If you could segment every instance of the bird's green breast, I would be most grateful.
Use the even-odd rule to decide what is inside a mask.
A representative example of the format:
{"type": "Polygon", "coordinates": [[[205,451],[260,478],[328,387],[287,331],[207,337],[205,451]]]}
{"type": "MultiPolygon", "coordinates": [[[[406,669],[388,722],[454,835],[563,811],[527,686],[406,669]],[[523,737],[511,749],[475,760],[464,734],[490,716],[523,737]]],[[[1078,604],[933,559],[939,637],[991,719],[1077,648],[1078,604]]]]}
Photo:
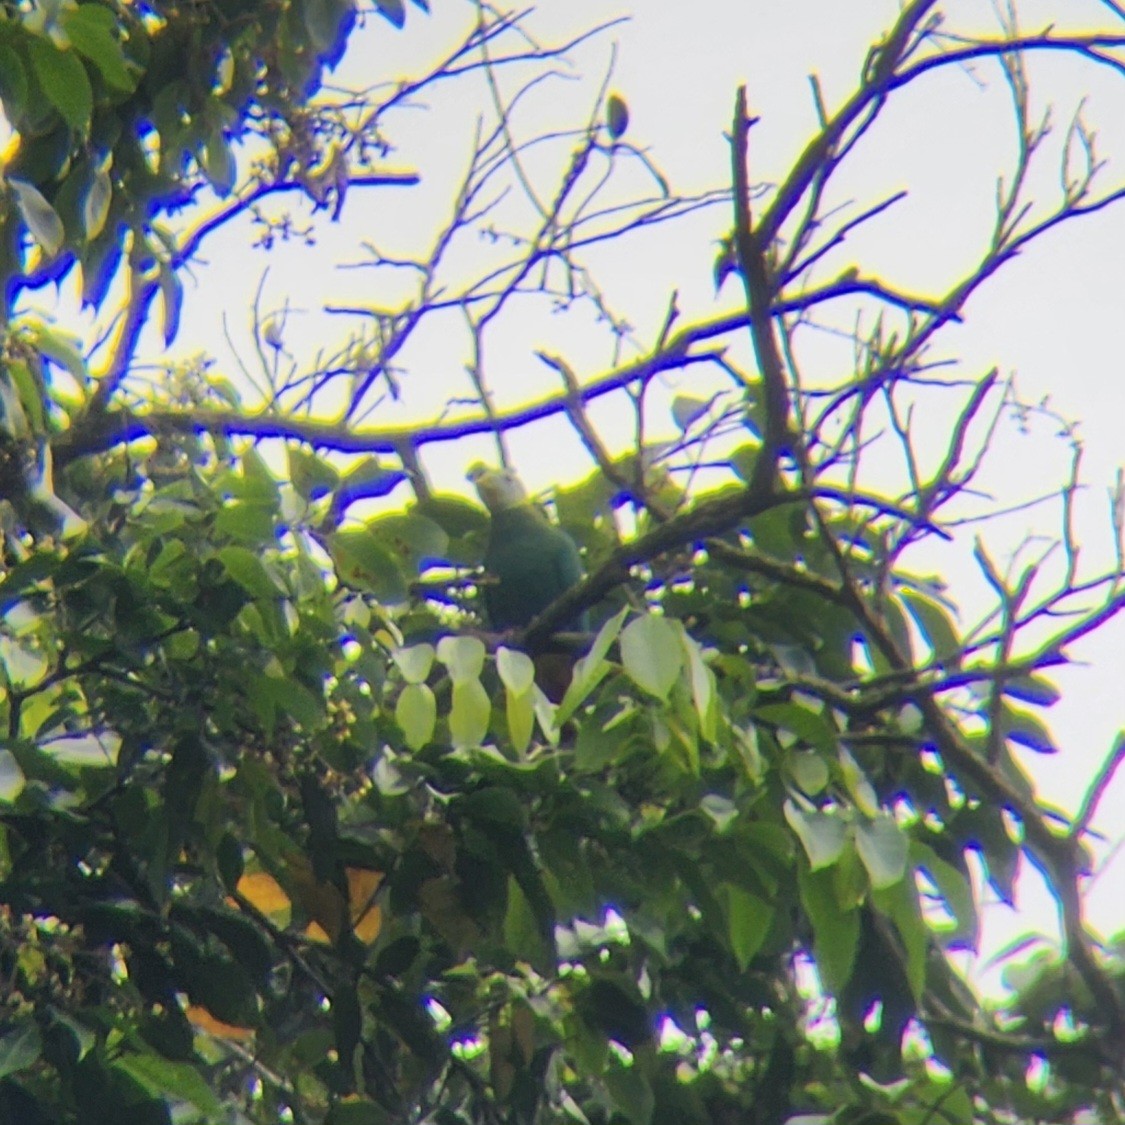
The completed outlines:
{"type": "MultiPolygon", "coordinates": [[[[484,561],[486,570],[495,581],[485,587],[485,602],[492,627],[497,630],[523,627],[566,591],[582,579],[580,555],[572,539],[563,531],[553,526],[538,512],[529,506],[521,506],[493,513],[488,545],[484,561]]],[[[567,629],[586,629],[585,614],[566,625],[567,629]]]]}

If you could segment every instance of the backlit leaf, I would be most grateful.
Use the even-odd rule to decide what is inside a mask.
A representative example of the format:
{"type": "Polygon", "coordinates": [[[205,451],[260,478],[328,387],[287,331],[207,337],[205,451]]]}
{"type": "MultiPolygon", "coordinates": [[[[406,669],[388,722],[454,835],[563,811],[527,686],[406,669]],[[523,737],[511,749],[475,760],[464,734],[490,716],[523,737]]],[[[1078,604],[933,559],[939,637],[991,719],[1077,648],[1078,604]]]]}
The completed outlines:
{"type": "Polygon", "coordinates": [[[25,783],[25,776],[10,751],[6,749],[0,749],[0,800],[11,802],[15,800],[23,790],[25,783]]]}
{"type": "Polygon", "coordinates": [[[392,651],[392,658],[408,684],[422,684],[429,676],[435,656],[434,646],[427,643],[397,648],[392,651]]]}
{"type": "Polygon", "coordinates": [[[491,711],[491,701],[483,686],[477,678],[454,681],[452,695],[452,706],[449,717],[450,734],[455,747],[470,747],[479,746],[487,735],[491,711]]]}
{"type": "Polygon", "coordinates": [[[97,169],[92,178],[83,203],[83,226],[86,239],[93,240],[102,232],[108,217],[112,198],[112,189],[109,174],[105,169],[97,169]]]}
{"type": "Polygon", "coordinates": [[[451,678],[455,684],[478,680],[483,669],[486,652],[483,642],[476,636],[445,636],[439,640],[436,651],[438,660],[448,669],[451,678]]]}
{"type": "Polygon", "coordinates": [[[645,614],[632,621],[622,632],[620,642],[622,661],[626,672],[641,688],[660,699],[666,699],[683,667],[684,655],[675,626],[665,618],[654,614],[645,614]]]}
{"type": "Polygon", "coordinates": [[[396,703],[395,718],[405,737],[407,746],[413,750],[418,750],[428,744],[432,737],[436,721],[436,703],[432,690],[425,683],[408,683],[403,689],[396,703]]]}
{"type": "Polygon", "coordinates": [[[856,849],[870,877],[872,886],[877,889],[886,888],[900,881],[905,873],[909,847],[909,840],[890,814],[881,813],[871,821],[861,820],[855,824],[856,849]]]}
{"type": "Polygon", "coordinates": [[[54,257],[61,250],[65,237],[65,231],[61,220],[54,209],[38,189],[31,184],[17,179],[10,179],[9,183],[16,196],[17,206],[32,236],[48,257],[54,257]]]}
{"type": "Polygon", "coordinates": [[[839,859],[847,843],[847,825],[841,816],[828,812],[802,808],[791,800],[787,800],[784,807],[785,818],[802,843],[813,871],[832,865],[839,859]]]}

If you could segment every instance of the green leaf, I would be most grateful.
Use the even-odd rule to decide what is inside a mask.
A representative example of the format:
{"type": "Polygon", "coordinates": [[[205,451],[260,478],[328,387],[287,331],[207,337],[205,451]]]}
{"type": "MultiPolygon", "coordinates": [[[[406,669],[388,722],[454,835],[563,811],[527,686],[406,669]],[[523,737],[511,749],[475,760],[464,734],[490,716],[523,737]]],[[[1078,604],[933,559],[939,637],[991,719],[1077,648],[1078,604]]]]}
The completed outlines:
{"type": "Polygon", "coordinates": [[[857,762],[847,749],[841,746],[838,751],[838,758],[842,777],[846,787],[856,806],[867,817],[875,817],[879,811],[878,797],[873,787],[857,762]]]}
{"type": "Polygon", "coordinates": [[[830,776],[829,768],[820,753],[814,750],[801,750],[789,753],[785,763],[787,771],[804,794],[814,796],[824,790],[828,783],[830,776]]]}
{"type": "Polygon", "coordinates": [[[704,660],[702,647],[687,632],[680,622],[676,623],[687,662],[687,668],[695,710],[699,721],[699,731],[703,738],[713,743],[718,739],[720,711],[714,673],[704,660]]]}
{"type": "Polygon", "coordinates": [[[509,692],[516,695],[522,695],[530,691],[534,683],[534,663],[525,653],[501,646],[496,649],[495,657],[498,674],[509,692]]]}
{"type": "Polygon", "coordinates": [[[433,735],[436,721],[436,704],[434,695],[429,686],[423,683],[408,683],[403,689],[396,703],[395,718],[405,737],[407,746],[416,751],[421,749],[429,743],[433,735]]]}
{"type": "Polygon", "coordinates": [[[505,686],[506,714],[510,741],[515,749],[521,752],[525,751],[530,743],[535,717],[533,692],[535,667],[531,659],[524,653],[500,646],[496,652],[496,666],[501,679],[505,686]]]}
{"type": "Polygon", "coordinates": [[[1012,707],[1005,703],[1001,707],[1000,721],[1004,737],[1010,741],[1026,747],[1040,754],[1054,754],[1059,751],[1046,725],[1035,716],[1025,711],[1012,707]]]}
{"type": "Polygon", "coordinates": [[[115,275],[123,253],[122,241],[114,236],[110,236],[112,232],[104,232],[97,241],[85,247],[81,257],[82,283],[82,300],[85,305],[99,307],[104,299],[115,275]]]}
{"type": "Polygon", "coordinates": [[[359,1098],[333,1104],[325,1121],[325,1125],[389,1125],[390,1119],[386,1111],[376,1103],[366,1098],[359,1098]]]}
{"type": "Polygon", "coordinates": [[[720,834],[724,832],[739,819],[740,814],[737,804],[729,798],[718,794],[710,793],[702,797],[700,801],[700,809],[711,818],[720,834]]]}
{"type": "Polygon", "coordinates": [[[39,1060],[42,1049],[42,1044],[39,1030],[34,1022],[28,1020],[0,1037],[0,1079],[30,1067],[39,1060]]]}
{"type": "Polygon", "coordinates": [[[28,76],[19,55],[6,44],[0,42],[0,98],[9,121],[18,121],[24,114],[28,96],[28,76]]]}
{"type": "Polygon", "coordinates": [[[51,205],[37,188],[31,184],[17,179],[10,179],[8,182],[15,193],[17,207],[32,236],[48,257],[55,257],[62,248],[65,238],[65,232],[62,221],[51,205]]]}
{"type": "Polygon", "coordinates": [[[909,848],[908,839],[893,817],[886,813],[881,813],[871,821],[862,820],[855,824],[856,849],[869,875],[873,889],[882,889],[893,885],[901,880],[905,874],[909,848]]]}
{"type": "Polygon", "coordinates": [[[513,748],[520,753],[525,752],[530,744],[535,722],[536,712],[534,693],[530,692],[519,694],[508,691],[506,695],[506,715],[509,739],[513,748]]]}
{"type": "Polygon", "coordinates": [[[305,0],[303,8],[305,26],[311,40],[319,54],[330,54],[337,44],[343,19],[350,6],[340,0],[305,0]]]}
{"type": "Polygon", "coordinates": [[[622,660],[626,673],[645,691],[662,700],[667,698],[683,667],[684,653],[676,628],[667,618],[654,614],[644,614],[630,623],[621,634],[620,645],[622,660]]]}
{"type": "Polygon", "coordinates": [[[13,359],[7,362],[7,373],[17,393],[18,404],[12,407],[12,415],[17,417],[21,410],[31,434],[40,435],[45,433],[46,423],[42,388],[39,378],[34,374],[26,361],[13,359]]]}
{"type": "Polygon", "coordinates": [[[203,171],[216,193],[221,198],[229,194],[233,188],[237,177],[237,171],[235,159],[230,143],[221,127],[215,127],[207,138],[200,155],[200,163],[203,171]]]}
{"type": "Polygon", "coordinates": [[[913,881],[904,879],[889,887],[873,891],[872,901],[879,910],[893,921],[906,955],[906,970],[907,982],[915,1001],[920,1002],[925,991],[927,950],[930,943],[930,931],[921,913],[916,888],[913,881]]]}
{"type": "Polygon", "coordinates": [[[737,887],[726,887],[727,911],[731,949],[740,968],[745,971],[751,961],[761,948],[772,926],[774,917],[774,907],[756,896],[737,887]]]}
{"type": "Polygon", "coordinates": [[[911,662],[915,660],[912,638],[907,617],[897,599],[887,597],[878,600],[888,629],[894,641],[899,654],[906,660],[911,662]]]}
{"type": "Polygon", "coordinates": [[[111,10],[98,3],[86,3],[72,9],[63,10],[60,16],[60,23],[74,49],[95,65],[107,85],[123,93],[130,93],[136,88],[138,75],[127,62],[122,45],[115,36],[116,21],[111,10]]]}
{"type": "Polygon", "coordinates": [[[375,5],[381,14],[398,29],[403,29],[405,22],[405,8],[403,0],[375,0],[375,5]]]}
{"type": "Polygon", "coordinates": [[[369,456],[363,458],[349,469],[341,478],[339,494],[341,504],[348,505],[360,499],[378,498],[389,494],[408,477],[401,469],[384,467],[376,456],[369,456]]]}
{"type": "MultiPolygon", "coordinates": [[[[671,410],[676,426],[683,432],[687,431],[701,418],[705,417],[712,404],[712,399],[702,399],[692,396],[680,394],[675,396],[672,401],[671,410]]],[[[607,109],[612,110],[613,96],[607,109]]]]}
{"type": "Polygon", "coordinates": [[[1044,707],[1051,707],[1061,698],[1061,693],[1055,685],[1038,674],[1031,673],[1005,680],[1002,687],[1003,694],[1024,702],[1044,707]]]}
{"type": "Polygon", "coordinates": [[[478,505],[458,496],[434,495],[418,502],[412,510],[437,524],[451,537],[458,538],[473,533],[483,534],[487,531],[489,520],[487,513],[478,505]]]}
{"type": "Polygon", "coordinates": [[[846,985],[852,974],[860,937],[860,918],[858,909],[841,910],[837,899],[831,872],[808,871],[802,865],[798,870],[798,887],[802,905],[812,925],[814,941],[814,954],[822,981],[830,992],[838,992],[846,985]]]}
{"type": "Polygon", "coordinates": [[[61,50],[49,39],[33,34],[27,41],[27,49],[33,68],[45,95],[74,131],[85,134],[89,125],[93,109],[93,93],[87,73],[75,52],[61,50]]]}
{"type": "Polygon", "coordinates": [[[338,530],[329,537],[328,546],[339,577],[346,584],[373,594],[379,601],[389,604],[401,603],[407,600],[409,587],[394,555],[367,528],[338,530]]]}
{"type": "Polygon", "coordinates": [[[655,1096],[649,1080],[640,1067],[622,1065],[615,1063],[606,1070],[604,1077],[605,1086],[613,1103],[632,1125],[650,1125],[655,1109],[655,1096]]]}
{"type": "Polygon", "coordinates": [[[272,501],[249,500],[228,502],[215,516],[215,531],[241,542],[258,545],[271,544],[275,541],[276,504],[272,501]]]}
{"type": "Polygon", "coordinates": [[[487,651],[482,641],[476,637],[463,635],[441,637],[436,648],[437,659],[446,666],[454,683],[477,682],[482,672],[487,651]]]}
{"type": "Polygon", "coordinates": [[[178,332],[183,300],[183,283],[178,273],[166,263],[160,263],[159,279],[163,308],[162,330],[165,347],[170,346],[178,332]]]}
{"type": "Polygon", "coordinates": [[[629,611],[627,606],[604,623],[588,653],[576,663],[572,676],[572,680],[558,709],[556,721],[559,727],[570,718],[609,671],[606,655],[620,632],[623,623],[629,611]]]}
{"type": "Polygon", "coordinates": [[[430,674],[435,655],[435,647],[427,643],[397,648],[392,651],[392,658],[408,684],[422,684],[430,674]]]}
{"type": "Polygon", "coordinates": [[[522,834],[527,829],[528,817],[523,800],[513,789],[503,786],[491,786],[473,791],[459,801],[458,810],[465,816],[481,824],[497,826],[507,832],[514,830],[522,834]]]}
{"type": "Polygon", "coordinates": [[[231,545],[221,549],[217,554],[227,573],[254,597],[267,600],[277,599],[281,593],[267,571],[258,554],[245,547],[231,545]]]}
{"type": "Polygon", "coordinates": [[[737,761],[747,779],[755,784],[760,782],[765,769],[763,758],[759,748],[757,728],[752,724],[744,727],[737,724],[732,724],[730,732],[737,761]]]}
{"type": "Polygon", "coordinates": [[[752,480],[753,475],[761,450],[761,443],[750,443],[740,447],[730,456],[729,463],[736,476],[741,480],[748,483],[752,480]]]}
{"type": "Polygon", "coordinates": [[[452,705],[449,717],[450,734],[454,747],[474,747],[482,744],[487,734],[491,712],[491,700],[478,678],[454,680],[452,695],[452,705]]]}
{"type": "Polygon", "coordinates": [[[527,897],[514,876],[509,876],[507,887],[507,906],[503,923],[504,941],[514,956],[535,966],[545,967],[549,964],[550,953],[542,937],[541,928],[527,897]]]}
{"type": "Polygon", "coordinates": [[[126,1054],[114,1063],[113,1067],[126,1073],[151,1094],[162,1097],[170,1097],[189,1103],[205,1113],[219,1116],[222,1112],[222,1105],[209,1084],[194,1067],[186,1063],[174,1062],[156,1055],[126,1054]]]}
{"type": "Polygon", "coordinates": [[[797,739],[826,753],[833,753],[837,747],[837,732],[821,713],[815,712],[800,702],[790,702],[765,704],[755,709],[754,714],[756,718],[775,725],[783,732],[787,732],[797,739]]]}
{"type": "MultiPolygon", "coordinates": [[[[39,323],[30,334],[35,347],[52,362],[69,372],[80,384],[89,378],[89,370],[75,338],[55,327],[39,323]]],[[[38,389],[35,394],[36,399],[42,396],[38,389]]],[[[24,397],[24,388],[21,386],[21,397],[24,397]]]]}
{"type": "Polygon", "coordinates": [[[340,475],[333,465],[310,450],[298,445],[287,446],[287,454],[289,477],[300,496],[305,500],[314,500],[334,490],[339,485],[340,475]]]}
{"type": "Polygon", "coordinates": [[[323,697],[315,694],[308,688],[290,676],[279,677],[255,675],[253,689],[259,699],[268,701],[271,705],[291,717],[307,729],[314,729],[323,718],[325,709],[323,697]]]}
{"type": "MultiPolygon", "coordinates": [[[[607,130],[611,139],[617,141],[622,137],[628,127],[629,119],[629,112],[626,102],[617,94],[611,93],[607,99],[606,108],[606,118],[607,130]]],[[[673,406],[673,414],[681,428],[686,430],[690,424],[682,424],[676,412],[676,406],[674,401],[673,406]]],[[[677,395],[677,400],[682,397],[677,395]]]]}
{"type": "Polygon", "coordinates": [[[933,653],[934,660],[957,668],[960,663],[961,643],[951,616],[940,603],[924,596],[915,590],[903,588],[899,594],[933,653]]]}
{"type": "Polygon", "coordinates": [[[971,948],[976,949],[979,933],[979,918],[972,886],[967,876],[956,867],[942,859],[930,846],[912,840],[910,848],[912,862],[926,873],[944,900],[949,913],[954,920],[955,928],[948,936],[950,942],[962,942],[971,948]]]}
{"type": "Polygon", "coordinates": [[[449,537],[437,523],[423,515],[398,513],[379,517],[367,522],[367,528],[375,536],[405,564],[417,569],[430,561],[443,558],[449,546],[449,537]]]}
{"type": "Polygon", "coordinates": [[[785,818],[804,847],[812,870],[817,871],[836,863],[846,847],[848,835],[846,822],[838,814],[817,810],[809,810],[801,807],[791,800],[786,800],[784,807],[785,818]]]}
{"type": "Polygon", "coordinates": [[[120,738],[108,732],[100,733],[90,731],[85,733],[51,738],[42,742],[41,749],[56,762],[64,765],[109,768],[115,766],[120,745],[120,738]]]}
{"type": "Polygon", "coordinates": [[[55,1025],[65,1028],[72,1038],[77,1052],[77,1057],[80,1062],[97,1044],[98,1040],[97,1033],[71,1016],[61,1012],[54,1012],[55,1025]]]}

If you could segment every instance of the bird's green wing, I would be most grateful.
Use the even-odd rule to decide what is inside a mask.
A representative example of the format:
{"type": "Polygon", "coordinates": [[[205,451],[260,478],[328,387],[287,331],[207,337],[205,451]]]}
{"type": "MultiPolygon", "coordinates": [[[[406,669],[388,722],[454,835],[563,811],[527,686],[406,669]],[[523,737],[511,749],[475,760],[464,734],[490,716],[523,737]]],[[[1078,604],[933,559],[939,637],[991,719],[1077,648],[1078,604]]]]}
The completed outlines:
{"type": "MultiPolygon", "coordinates": [[[[571,537],[562,529],[553,529],[557,537],[557,545],[554,558],[555,591],[552,601],[582,581],[584,574],[579,550],[571,537]]],[[[589,628],[588,614],[585,610],[567,627],[586,632],[589,628]]]]}

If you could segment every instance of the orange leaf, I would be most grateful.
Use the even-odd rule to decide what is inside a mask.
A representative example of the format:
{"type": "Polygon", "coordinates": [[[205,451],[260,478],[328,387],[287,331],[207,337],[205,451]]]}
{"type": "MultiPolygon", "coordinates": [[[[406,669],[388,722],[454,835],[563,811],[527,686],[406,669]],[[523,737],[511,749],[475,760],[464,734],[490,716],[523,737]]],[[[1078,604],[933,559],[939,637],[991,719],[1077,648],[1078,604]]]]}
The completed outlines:
{"type": "Polygon", "coordinates": [[[255,1032],[253,1028],[231,1025],[217,1019],[205,1008],[199,1005],[189,1005],[185,1010],[185,1014],[188,1020],[196,1029],[218,1038],[223,1038],[235,1041],[246,1041],[254,1038],[255,1032]]]}
{"type": "Polygon", "coordinates": [[[348,884],[350,917],[353,931],[358,939],[368,945],[377,938],[381,930],[382,916],[380,907],[374,904],[374,897],[384,878],[384,873],[369,869],[357,868],[346,868],[346,876],[348,884]]]}
{"type": "MultiPolygon", "coordinates": [[[[384,873],[370,869],[349,867],[345,869],[348,891],[348,917],[353,932],[360,941],[369,944],[376,939],[381,930],[382,916],[380,907],[374,904],[373,899],[384,878],[384,873]]],[[[340,893],[333,884],[322,882],[302,887],[302,903],[313,918],[306,930],[306,938],[323,943],[336,943],[342,931],[342,903],[340,893]]]]}

